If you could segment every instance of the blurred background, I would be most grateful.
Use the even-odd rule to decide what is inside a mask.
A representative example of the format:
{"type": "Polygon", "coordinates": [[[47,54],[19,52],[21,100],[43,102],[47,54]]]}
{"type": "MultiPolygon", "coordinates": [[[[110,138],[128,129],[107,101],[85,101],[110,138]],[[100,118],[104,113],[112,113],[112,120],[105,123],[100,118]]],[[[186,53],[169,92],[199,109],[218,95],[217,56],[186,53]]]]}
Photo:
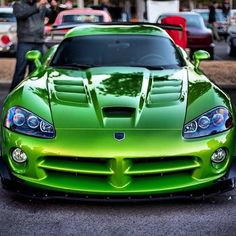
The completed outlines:
{"type": "MultiPolygon", "coordinates": [[[[164,0],[160,1],[156,0],[58,0],[59,4],[70,6],[74,8],[81,8],[94,6],[98,6],[101,4],[107,4],[112,12],[121,10],[123,7],[128,14],[130,18],[136,18],[139,20],[143,20],[145,19],[152,22],[154,18],[155,19],[161,14],[168,12],[181,11],[190,11],[197,8],[206,8],[210,5],[211,1],[207,0],[164,0]]],[[[219,8],[223,8],[224,3],[227,2],[232,10],[236,7],[236,0],[230,0],[226,1],[218,0],[219,8]]],[[[0,6],[2,7],[7,6],[11,6],[14,2],[13,0],[0,0],[0,6]]]]}

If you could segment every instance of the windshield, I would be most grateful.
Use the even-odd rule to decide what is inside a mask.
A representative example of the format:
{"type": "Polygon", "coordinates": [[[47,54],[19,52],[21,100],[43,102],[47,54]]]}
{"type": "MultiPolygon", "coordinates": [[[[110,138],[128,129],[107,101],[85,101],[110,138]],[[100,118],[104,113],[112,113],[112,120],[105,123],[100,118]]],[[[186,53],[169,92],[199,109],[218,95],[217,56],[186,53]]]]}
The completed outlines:
{"type": "Polygon", "coordinates": [[[224,17],[223,12],[221,12],[217,11],[216,14],[216,21],[226,21],[228,20],[224,17]]]}
{"type": "Polygon", "coordinates": [[[15,16],[11,13],[6,13],[0,12],[0,22],[16,22],[16,20],[15,16]]]}
{"type": "MultiPolygon", "coordinates": [[[[216,11],[216,21],[226,21],[226,18],[224,16],[222,11],[216,11]]],[[[209,14],[209,10],[205,10],[207,11],[197,12],[203,17],[204,21],[208,23],[209,14]]]]}
{"type": "Polygon", "coordinates": [[[187,28],[190,27],[202,29],[205,26],[202,18],[200,15],[194,15],[186,14],[182,16],[186,19],[186,22],[187,28]]]}
{"type": "Polygon", "coordinates": [[[94,15],[88,14],[85,14],[81,15],[64,15],[62,19],[62,23],[84,23],[93,22],[91,23],[103,22],[103,16],[101,15],[94,15]]]}
{"type": "Polygon", "coordinates": [[[95,66],[136,66],[152,68],[177,68],[183,66],[184,62],[173,43],[169,38],[160,37],[156,36],[136,35],[97,35],[95,36],[79,36],[65,39],[59,47],[52,61],[51,66],[76,66],[80,67],[88,65],[88,67],[95,66]]]}
{"type": "Polygon", "coordinates": [[[203,17],[204,21],[208,22],[209,14],[209,12],[199,12],[199,14],[203,17]]]}

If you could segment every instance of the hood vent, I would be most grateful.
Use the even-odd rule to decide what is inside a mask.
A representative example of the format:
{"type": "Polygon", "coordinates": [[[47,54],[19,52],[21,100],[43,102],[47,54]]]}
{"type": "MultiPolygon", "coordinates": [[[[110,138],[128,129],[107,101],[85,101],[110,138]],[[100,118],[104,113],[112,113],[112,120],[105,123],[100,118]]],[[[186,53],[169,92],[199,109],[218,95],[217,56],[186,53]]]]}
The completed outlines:
{"type": "Polygon", "coordinates": [[[87,104],[88,102],[87,96],[83,82],[83,80],[53,80],[54,84],[55,94],[58,99],[65,102],[70,102],[82,104],[87,104]]]}
{"type": "Polygon", "coordinates": [[[135,113],[135,109],[134,108],[124,107],[105,107],[107,108],[103,108],[103,111],[104,117],[115,118],[120,117],[118,118],[122,118],[133,117],[131,116],[135,113]]]}
{"type": "Polygon", "coordinates": [[[154,80],[153,83],[149,99],[149,103],[152,104],[159,104],[168,102],[172,102],[177,101],[180,99],[182,88],[182,81],[180,80],[164,80],[166,81],[160,80],[154,80]]]}

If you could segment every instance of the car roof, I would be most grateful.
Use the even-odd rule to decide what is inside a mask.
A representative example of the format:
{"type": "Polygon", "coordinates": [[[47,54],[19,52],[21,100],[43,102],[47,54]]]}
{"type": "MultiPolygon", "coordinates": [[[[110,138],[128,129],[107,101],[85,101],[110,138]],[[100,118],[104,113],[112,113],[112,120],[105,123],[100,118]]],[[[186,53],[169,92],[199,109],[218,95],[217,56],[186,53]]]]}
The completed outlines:
{"type": "Polygon", "coordinates": [[[86,24],[74,28],[69,31],[65,36],[65,38],[75,37],[78,36],[99,35],[113,35],[119,34],[140,35],[147,35],[160,36],[170,38],[168,34],[164,30],[159,27],[150,25],[144,25],[146,24],[140,25],[124,25],[120,24],[114,25],[115,24],[107,25],[86,24]]]}
{"type": "MultiPolygon", "coordinates": [[[[209,12],[209,9],[208,8],[204,8],[202,9],[194,9],[191,11],[196,12],[209,12]]],[[[222,12],[222,9],[216,9],[216,12],[222,12]]]]}
{"type": "Polygon", "coordinates": [[[105,11],[101,10],[95,10],[91,8],[73,8],[75,9],[65,10],[63,11],[58,14],[55,20],[54,24],[61,24],[63,17],[63,16],[68,15],[78,15],[82,14],[95,15],[103,16],[105,22],[111,22],[111,18],[109,14],[105,11]]]}
{"type": "Polygon", "coordinates": [[[161,18],[170,16],[180,16],[184,17],[191,16],[199,16],[201,19],[201,15],[198,13],[197,12],[183,11],[184,12],[179,12],[173,13],[175,12],[171,13],[164,13],[159,16],[156,21],[157,22],[159,22],[161,18]]]}
{"type": "Polygon", "coordinates": [[[231,9],[231,11],[230,9],[231,13],[235,13],[236,11],[236,9],[231,9]]]}
{"type": "Polygon", "coordinates": [[[0,12],[3,13],[13,13],[13,8],[11,7],[0,7],[0,12]]]}
{"type": "Polygon", "coordinates": [[[78,8],[73,9],[65,10],[59,13],[60,15],[64,15],[79,14],[91,14],[102,15],[109,14],[105,11],[101,10],[95,10],[91,8],[82,8],[84,9],[78,8]]]}
{"type": "Polygon", "coordinates": [[[179,16],[184,15],[200,15],[198,13],[194,12],[186,11],[182,11],[184,12],[178,12],[168,13],[164,13],[159,16],[163,16],[170,15],[168,16],[177,15],[175,16],[181,15],[179,16]]]}

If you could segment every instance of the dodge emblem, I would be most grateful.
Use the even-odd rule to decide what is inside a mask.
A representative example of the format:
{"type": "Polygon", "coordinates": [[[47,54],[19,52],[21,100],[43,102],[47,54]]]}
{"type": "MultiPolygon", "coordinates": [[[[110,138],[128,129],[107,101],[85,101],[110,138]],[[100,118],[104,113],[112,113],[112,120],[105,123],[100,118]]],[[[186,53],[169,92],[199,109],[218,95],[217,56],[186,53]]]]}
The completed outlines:
{"type": "Polygon", "coordinates": [[[121,141],[125,139],[125,133],[123,132],[116,132],[114,135],[114,137],[116,140],[121,141]]]}

